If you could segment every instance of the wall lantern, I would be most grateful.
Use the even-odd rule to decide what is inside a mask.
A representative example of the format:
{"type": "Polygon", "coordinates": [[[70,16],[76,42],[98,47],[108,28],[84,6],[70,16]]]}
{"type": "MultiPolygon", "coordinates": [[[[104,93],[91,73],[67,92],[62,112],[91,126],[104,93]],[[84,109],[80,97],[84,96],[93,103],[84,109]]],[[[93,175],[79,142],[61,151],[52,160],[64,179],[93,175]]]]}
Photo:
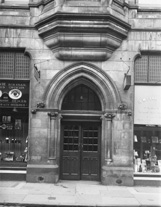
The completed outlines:
{"type": "Polygon", "coordinates": [[[36,65],[37,64],[34,64],[34,76],[37,81],[41,80],[40,79],[40,69],[39,71],[36,65]]]}
{"type": "Polygon", "coordinates": [[[128,90],[130,88],[131,84],[131,75],[125,74],[124,77],[124,83],[123,81],[124,90],[128,90]]]}

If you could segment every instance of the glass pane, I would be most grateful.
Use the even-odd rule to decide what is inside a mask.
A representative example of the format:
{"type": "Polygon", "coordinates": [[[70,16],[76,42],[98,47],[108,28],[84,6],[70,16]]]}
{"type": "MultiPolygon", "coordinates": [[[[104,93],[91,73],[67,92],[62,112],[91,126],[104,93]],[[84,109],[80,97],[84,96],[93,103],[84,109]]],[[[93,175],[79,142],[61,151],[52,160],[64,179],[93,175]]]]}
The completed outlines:
{"type": "Polygon", "coordinates": [[[10,161],[11,162],[25,162],[27,161],[26,152],[25,150],[27,146],[27,142],[26,142],[28,134],[28,111],[19,109],[19,113],[14,114],[11,109],[6,108],[2,110],[0,108],[0,143],[1,161],[2,163],[10,161]]]}
{"type": "Polygon", "coordinates": [[[70,91],[68,93],[65,97],[63,101],[62,108],[64,110],[101,110],[101,104],[99,99],[97,95],[93,90],[88,87],[84,85],[80,85],[74,88],[70,91]]]}
{"type": "Polygon", "coordinates": [[[13,79],[14,77],[14,53],[6,52],[0,52],[0,77],[2,78],[6,78],[13,79]]]}
{"type": "Polygon", "coordinates": [[[152,83],[160,82],[161,80],[161,56],[149,56],[149,82],[154,82],[152,83]]]}
{"type": "Polygon", "coordinates": [[[30,59],[29,57],[25,56],[23,52],[0,52],[0,76],[1,78],[14,79],[29,79],[29,75],[30,59]]]}
{"type": "Polygon", "coordinates": [[[29,57],[23,55],[25,54],[22,53],[16,53],[15,60],[15,79],[28,79],[29,77],[29,63],[30,65],[29,57]]]}
{"type": "Polygon", "coordinates": [[[145,83],[147,82],[148,66],[148,56],[143,56],[140,58],[136,59],[135,64],[135,83],[145,83]]]}
{"type": "Polygon", "coordinates": [[[86,126],[88,127],[84,127],[83,130],[83,151],[90,152],[97,152],[98,150],[98,127],[94,126],[86,126]]]}
{"type": "Polygon", "coordinates": [[[79,134],[79,127],[76,125],[65,125],[64,128],[64,148],[63,146],[64,151],[78,151],[79,134]]]}

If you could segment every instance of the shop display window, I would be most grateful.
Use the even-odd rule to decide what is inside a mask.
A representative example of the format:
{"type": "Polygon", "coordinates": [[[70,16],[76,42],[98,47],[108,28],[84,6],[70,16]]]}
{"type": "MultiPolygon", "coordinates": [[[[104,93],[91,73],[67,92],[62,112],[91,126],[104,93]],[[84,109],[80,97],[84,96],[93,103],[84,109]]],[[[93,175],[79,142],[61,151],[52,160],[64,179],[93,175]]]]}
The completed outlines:
{"type": "Polygon", "coordinates": [[[135,126],[134,135],[134,164],[135,172],[150,173],[160,173],[161,171],[161,127],[143,126],[135,126]]]}
{"type": "Polygon", "coordinates": [[[27,149],[28,139],[27,141],[28,133],[28,109],[24,109],[20,108],[17,109],[13,108],[3,108],[3,111],[1,108],[0,125],[0,158],[1,164],[4,163],[9,162],[7,163],[26,162],[27,160],[27,149]]]}
{"type": "Polygon", "coordinates": [[[14,166],[18,163],[25,163],[27,160],[28,124],[29,95],[30,73],[30,56],[26,55],[24,50],[20,48],[16,50],[10,49],[4,49],[4,48],[0,50],[0,158],[1,166],[4,165],[14,166]]]}

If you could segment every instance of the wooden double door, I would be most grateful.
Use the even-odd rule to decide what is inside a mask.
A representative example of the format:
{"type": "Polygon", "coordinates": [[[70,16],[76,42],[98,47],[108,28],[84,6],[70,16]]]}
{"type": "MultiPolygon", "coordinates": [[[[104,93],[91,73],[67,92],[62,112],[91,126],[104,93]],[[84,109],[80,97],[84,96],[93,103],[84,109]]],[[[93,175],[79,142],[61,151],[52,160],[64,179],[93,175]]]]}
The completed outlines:
{"type": "Polygon", "coordinates": [[[63,122],[62,125],[62,145],[61,153],[62,151],[61,158],[61,169],[60,173],[61,179],[74,180],[99,180],[100,178],[100,123],[98,122],[71,122],[67,121],[69,122],[63,122]]]}

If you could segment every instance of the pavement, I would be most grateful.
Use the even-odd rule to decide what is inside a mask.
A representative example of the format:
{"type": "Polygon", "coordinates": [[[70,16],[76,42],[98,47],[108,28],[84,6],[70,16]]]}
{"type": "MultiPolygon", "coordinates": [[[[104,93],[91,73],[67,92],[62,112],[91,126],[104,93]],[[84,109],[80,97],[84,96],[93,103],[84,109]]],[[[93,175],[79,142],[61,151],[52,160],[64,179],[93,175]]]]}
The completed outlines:
{"type": "Polygon", "coordinates": [[[129,206],[136,207],[140,206],[148,207],[161,206],[161,187],[147,187],[135,186],[131,187],[113,186],[108,186],[102,185],[98,182],[92,181],[60,181],[56,184],[34,183],[28,183],[24,181],[0,181],[0,207],[11,206],[24,206],[22,207],[31,206],[65,206],[72,207],[77,206],[81,207],[88,206],[114,207],[119,206],[125,207],[129,206]]]}

